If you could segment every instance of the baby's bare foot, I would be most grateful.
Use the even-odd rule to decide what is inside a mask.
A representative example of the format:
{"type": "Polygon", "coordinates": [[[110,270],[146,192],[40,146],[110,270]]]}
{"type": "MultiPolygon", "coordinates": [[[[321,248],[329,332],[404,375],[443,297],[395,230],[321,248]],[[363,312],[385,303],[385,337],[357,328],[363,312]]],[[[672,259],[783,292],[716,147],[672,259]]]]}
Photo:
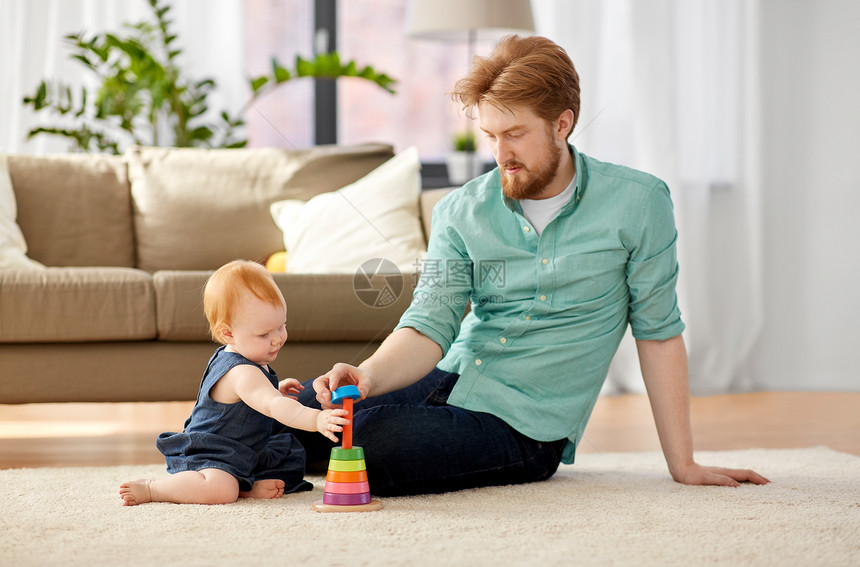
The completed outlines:
{"type": "Polygon", "coordinates": [[[245,498],[270,499],[275,499],[280,498],[283,494],[285,485],[284,481],[277,479],[264,479],[256,481],[250,491],[244,491],[240,492],[239,496],[245,498]]]}
{"type": "Polygon", "coordinates": [[[150,486],[151,481],[147,479],[139,479],[141,480],[132,481],[122,484],[120,488],[120,495],[123,501],[123,505],[128,506],[132,506],[150,502],[152,501],[150,486]]]}

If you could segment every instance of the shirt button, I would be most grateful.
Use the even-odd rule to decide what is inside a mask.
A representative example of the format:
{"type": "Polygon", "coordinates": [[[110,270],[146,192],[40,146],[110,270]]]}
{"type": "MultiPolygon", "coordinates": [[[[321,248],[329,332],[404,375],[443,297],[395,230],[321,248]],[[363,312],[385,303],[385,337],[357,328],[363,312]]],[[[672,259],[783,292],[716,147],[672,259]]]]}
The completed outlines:
{"type": "Polygon", "coordinates": [[[523,318],[525,318],[525,320],[531,320],[531,316],[527,315],[523,318]]]}
{"type": "Polygon", "coordinates": [[[500,338],[500,343],[502,344],[506,344],[507,340],[505,337],[501,337],[503,338],[500,338]]]}
{"type": "Polygon", "coordinates": [[[523,226],[523,230],[528,233],[530,231],[530,227],[526,226],[523,226]]]}
{"type": "Polygon", "coordinates": [[[545,259],[542,259],[542,263],[545,265],[546,265],[550,262],[549,261],[547,258],[543,258],[545,259]]]}
{"type": "Polygon", "coordinates": [[[480,359],[476,359],[475,362],[476,365],[479,366],[482,364],[482,360],[480,359]]]}
{"type": "Polygon", "coordinates": [[[546,301],[547,297],[546,295],[541,295],[540,298],[541,301],[546,301]]]}

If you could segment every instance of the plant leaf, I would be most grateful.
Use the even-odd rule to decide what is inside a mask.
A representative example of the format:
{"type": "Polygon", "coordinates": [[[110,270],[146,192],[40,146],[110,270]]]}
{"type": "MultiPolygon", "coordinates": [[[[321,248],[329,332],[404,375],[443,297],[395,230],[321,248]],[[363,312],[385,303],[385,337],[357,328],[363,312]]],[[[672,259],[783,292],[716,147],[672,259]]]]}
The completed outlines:
{"type": "Polygon", "coordinates": [[[269,82],[269,78],[265,76],[261,76],[250,80],[250,84],[252,92],[256,93],[258,91],[269,82]]]}
{"type": "Polygon", "coordinates": [[[287,81],[291,79],[291,74],[289,70],[284,67],[274,56],[271,60],[273,75],[276,85],[287,81]]]}

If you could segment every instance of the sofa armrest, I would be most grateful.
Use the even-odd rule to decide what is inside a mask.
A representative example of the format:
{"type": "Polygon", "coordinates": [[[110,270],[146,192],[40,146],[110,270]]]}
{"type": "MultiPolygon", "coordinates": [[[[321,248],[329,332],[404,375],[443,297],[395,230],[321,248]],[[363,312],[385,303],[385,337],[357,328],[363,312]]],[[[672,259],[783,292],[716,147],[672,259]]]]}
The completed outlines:
{"type": "Polygon", "coordinates": [[[456,187],[441,188],[426,189],[421,192],[419,196],[419,210],[422,224],[422,228],[424,232],[425,244],[428,242],[431,228],[432,212],[433,208],[439,200],[450,192],[456,189],[456,187]]]}

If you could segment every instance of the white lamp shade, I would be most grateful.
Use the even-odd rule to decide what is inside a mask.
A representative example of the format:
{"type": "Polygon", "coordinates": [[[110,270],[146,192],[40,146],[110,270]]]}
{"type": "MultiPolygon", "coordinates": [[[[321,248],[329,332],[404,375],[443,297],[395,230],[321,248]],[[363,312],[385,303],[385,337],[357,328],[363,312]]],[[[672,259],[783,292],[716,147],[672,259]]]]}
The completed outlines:
{"type": "Polygon", "coordinates": [[[530,0],[410,0],[407,10],[406,21],[406,34],[415,38],[453,41],[470,39],[470,32],[475,33],[478,39],[494,41],[507,34],[520,33],[529,34],[535,32],[530,0]]]}

